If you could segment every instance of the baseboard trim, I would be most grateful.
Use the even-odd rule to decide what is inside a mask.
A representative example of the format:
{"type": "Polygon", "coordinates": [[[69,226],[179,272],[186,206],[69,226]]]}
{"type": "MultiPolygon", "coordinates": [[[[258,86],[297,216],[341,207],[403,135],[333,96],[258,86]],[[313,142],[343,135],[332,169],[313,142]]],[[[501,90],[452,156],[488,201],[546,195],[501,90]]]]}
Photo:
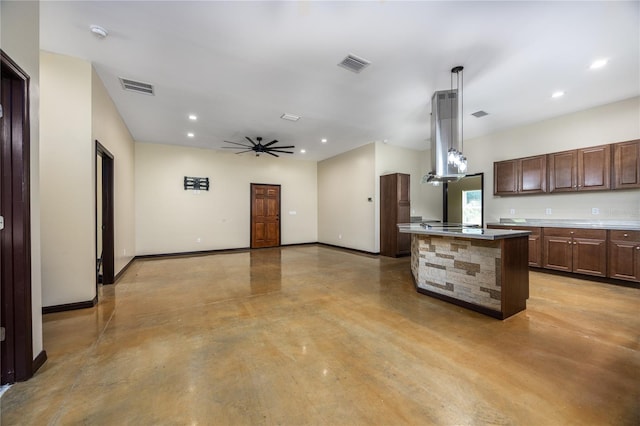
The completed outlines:
{"type": "Polygon", "coordinates": [[[133,263],[136,259],[136,256],[134,256],[116,275],[114,278],[114,280],[113,284],[116,284],[121,277],[123,276],[126,271],[133,263]]]}
{"type": "Polygon", "coordinates": [[[158,254],[138,255],[134,257],[134,260],[146,260],[164,258],[171,258],[190,257],[205,256],[215,254],[222,254],[233,253],[246,252],[251,250],[248,246],[243,248],[225,249],[194,251],[184,252],[164,253],[158,254]]]}
{"type": "Polygon", "coordinates": [[[94,307],[98,301],[98,296],[96,295],[93,300],[65,304],[57,305],[42,307],[42,314],[47,314],[74,310],[90,308],[94,307]]]}
{"type": "Polygon", "coordinates": [[[317,245],[332,248],[343,250],[359,254],[363,254],[365,255],[378,257],[381,254],[378,252],[372,252],[356,249],[340,246],[326,243],[318,242],[317,245]]]}
{"type": "Polygon", "coordinates": [[[32,375],[36,373],[44,364],[47,360],[47,355],[45,350],[42,350],[36,357],[33,361],[32,366],[32,375]]]}
{"type": "Polygon", "coordinates": [[[528,270],[542,273],[559,276],[584,280],[589,281],[615,285],[632,288],[640,289],[640,283],[637,282],[624,280],[607,277],[596,276],[592,275],[569,272],[530,266],[528,270]]]}

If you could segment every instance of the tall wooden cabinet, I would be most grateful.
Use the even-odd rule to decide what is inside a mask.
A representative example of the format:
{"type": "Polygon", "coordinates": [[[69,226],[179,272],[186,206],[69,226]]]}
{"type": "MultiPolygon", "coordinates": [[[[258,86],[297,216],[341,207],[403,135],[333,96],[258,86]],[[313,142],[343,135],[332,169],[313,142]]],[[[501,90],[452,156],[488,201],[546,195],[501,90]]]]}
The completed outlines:
{"type": "Polygon", "coordinates": [[[384,175],[380,177],[380,254],[384,256],[396,257],[411,254],[411,234],[398,233],[398,223],[410,223],[410,175],[399,173],[394,174],[384,175]]]}

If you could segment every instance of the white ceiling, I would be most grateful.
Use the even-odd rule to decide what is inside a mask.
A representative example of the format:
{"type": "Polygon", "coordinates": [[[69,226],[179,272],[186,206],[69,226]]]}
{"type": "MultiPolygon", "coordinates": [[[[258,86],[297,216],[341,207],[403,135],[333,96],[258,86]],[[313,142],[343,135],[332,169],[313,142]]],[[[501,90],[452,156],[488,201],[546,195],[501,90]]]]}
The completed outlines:
{"type": "Polygon", "coordinates": [[[41,48],[92,61],[135,140],[221,149],[224,140],[242,142],[245,136],[280,140],[284,145],[296,145],[295,158],[320,160],[374,141],[418,149],[428,149],[430,100],[434,91],[450,88],[451,67],[464,65],[465,139],[640,95],[640,1],[615,2],[488,2],[482,1],[412,2],[390,1],[351,2],[275,1],[250,2],[122,1],[42,1],[41,6],[41,48]],[[157,95],[149,96],[123,91],[118,76],[154,84],[157,95]],[[373,63],[358,75],[336,65],[350,52],[373,63]],[[99,39],[88,30],[93,23],[109,30],[107,39],[99,39]],[[609,58],[609,65],[597,71],[588,67],[597,58],[609,58]],[[279,119],[284,112],[302,116],[298,123],[279,119]],[[481,109],[490,115],[479,119],[468,114],[481,109]],[[565,90],[564,98],[551,99],[552,91],[565,90]],[[193,112],[199,119],[193,123],[186,117],[193,112]]]}

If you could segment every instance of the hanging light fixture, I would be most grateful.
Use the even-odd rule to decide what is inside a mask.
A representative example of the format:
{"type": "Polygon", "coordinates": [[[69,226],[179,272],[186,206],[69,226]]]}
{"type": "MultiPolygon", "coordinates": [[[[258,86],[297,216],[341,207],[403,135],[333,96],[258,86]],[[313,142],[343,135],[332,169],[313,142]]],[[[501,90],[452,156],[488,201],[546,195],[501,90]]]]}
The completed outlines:
{"type": "Polygon", "coordinates": [[[457,107],[457,114],[454,115],[454,111],[452,111],[452,116],[456,116],[458,120],[451,120],[451,134],[459,137],[459,141],[452,141],[452,145],[456,146],[460,145],[460,150],[459,150],[452,146],[448,151],[448,163],[456,167],[461,174],[467,171],[467,158],[462,154],[463,146],[463,72],[464,66],[457,66],[451,69],[451,90],[456,92],[458,96],[457,102],[451,104],[451,108],[457,107]],[[454,73],[456,76],[456,84],[454,90],[454,73]]]}
{"type": "Polygon", "coordinates": [[[467,169],[467,160],[462,151],[463,133],[463,83],[462,66],[457,66],[451,69],[451,90],[436,91],[432,96],[431,131],[431,171],[424,176],[421,182],[436,185],[441,182],[455,181],[465,176],[467,169]]]}

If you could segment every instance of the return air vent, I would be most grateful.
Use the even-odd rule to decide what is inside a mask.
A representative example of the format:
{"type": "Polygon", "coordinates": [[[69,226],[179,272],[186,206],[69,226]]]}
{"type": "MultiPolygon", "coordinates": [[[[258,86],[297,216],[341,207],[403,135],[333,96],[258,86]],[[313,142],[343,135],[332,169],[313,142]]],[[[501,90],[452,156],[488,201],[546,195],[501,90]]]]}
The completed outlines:
{"type": "Polygon", "coordinates": [[[488,115],[488,113],[482,110],[475,112],[470,115],[472,115],[478,118],[480,118],[488,115]]]}
{"type": "Polygon", "coordinates": [[[152,85],[148,83],[139,82],[123,78],[119,78],[120,81],[124,90],[131,91],[143,94],[150,95],[154,96],[154,89],[152,85]]]}
{"type": "Polygon", "coordinates": [[[372,63],[364,59],[356,56],[352,54],[350,54],[343,59],[344,60],[337,65],[354,72],[359,73],[366,67],[372,63]]]}

